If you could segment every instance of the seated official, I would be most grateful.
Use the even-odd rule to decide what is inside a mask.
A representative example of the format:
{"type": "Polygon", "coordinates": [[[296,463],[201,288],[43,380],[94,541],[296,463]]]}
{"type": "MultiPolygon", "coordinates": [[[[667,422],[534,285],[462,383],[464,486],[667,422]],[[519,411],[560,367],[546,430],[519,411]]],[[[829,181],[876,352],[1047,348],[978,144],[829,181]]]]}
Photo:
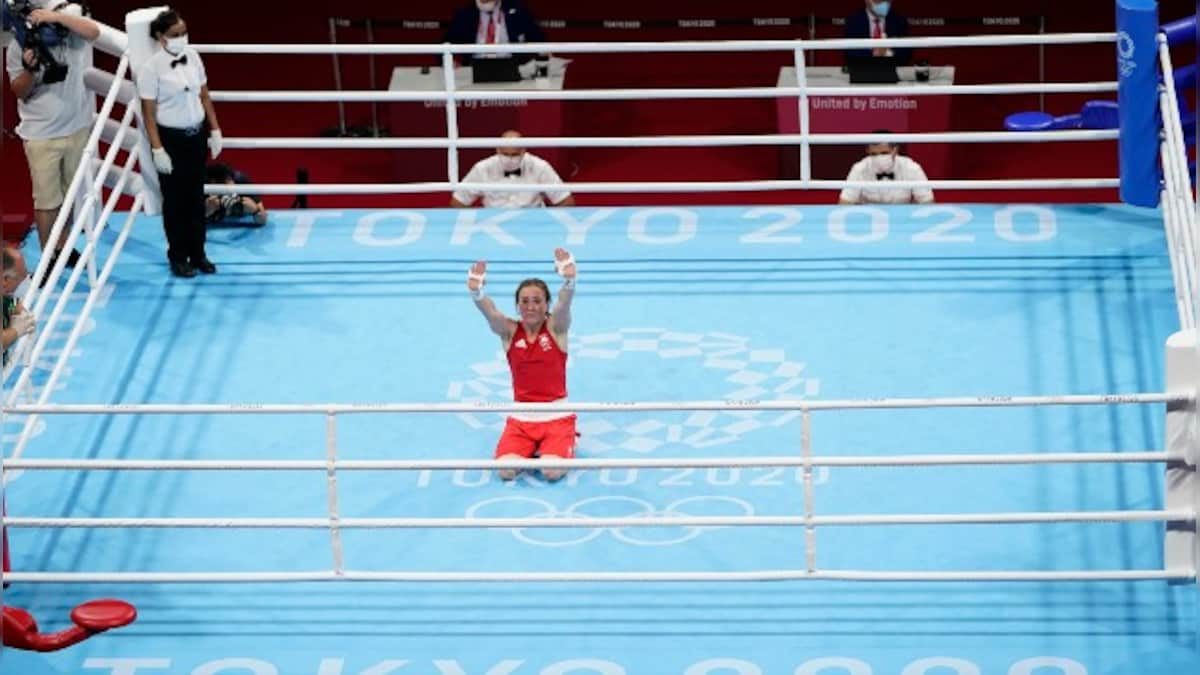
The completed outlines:
{"type": "MultiPolygon", "coordinates": [[[[501,44],[546,42],[545,36],[533,15],[521,0],[474,0],[474,2],[455,11],[443,41],[454,44],[501,44]]],[[[460,61],[464,64],[469,64],[472,58],[511,56],[519,63],[526,63],[536,56],[530,52],[512,55],[498,54],[483,54],[479,55],[459,54],[460,61]]]]}
{"type": "MultiPolygon", "coordinates": [[[[877,182],[880,186],[867,188],[847,187],[842,190],[839,197],[839,204],[896,204],[915,203],[926,204],[934,202],[934,194],[931,188],[909,188],[891,187],[886,184],[891,181],[924,181],[928,179],[921,166],[914,160],[899,153],[899,145],[888,142],[881,142],[867,146],[866,157],[853,164],[846,181],[877,182]]],[[[882,135],[888,132],[878,131],[882,135]]]]}
{"type": "MultiPolygon", "coordinates": [[[[264,225],[267,221],[267,212],[259,196],[234,193],[206,195],[205,204],[205,219],[210,224],[236,224],[240,223],[256,226],[264,225]]],[[[206,184],[219,184],[244,185],[250,182],[246,175],[227,165],[217,163],[206,166],[206,184]]]]}
{"type": "Polygon", "coordinates": [[[3,336],[3,364],[7,366],[9,358],[9,348],[21,337],[32,334],[36,329],[36,317],[24,307],[19,298],[21,289],[28,277],[27,267],[22,253],[17,249],[6,244],[0,244],[0,286],[3,292],[2,304],[3,336]]]}
{"type": "MultiPolygon", "coordinates": [[[[909,36],[909,24],[907,18],[891,10],[892,3],[888,0],[864,0],[865,7],[845,19],[845,38],[860,39],[902,38],[909,36]]],[[[897,65],[909,65],[912,60],[913,49],[909,48],[878,48],[871,50],[846,50],[845,57],[847,62],[874,57],[891,57],[897,65]]]]}
{"type": "MultiPolygon", "coordinates": [[[[476,163],[462,180],[467,183],[501,183],[505,182],[548,185],[547,189],[540,192],[525,191],[519,192],[478,192],[462,189],[453,193],[449,206],[456,208],[469,207],[481,200],[484,207],[508,208],[542,207],[547,205],[560,206],[575,206],[575,201],[570,192],[562,188],[563,182],[549,162],[519,147],[500,147],[495,154],[476,163]]],[[[501,138],[520,138],[520,132],[510,130],[503,133],[501,138]]]]}

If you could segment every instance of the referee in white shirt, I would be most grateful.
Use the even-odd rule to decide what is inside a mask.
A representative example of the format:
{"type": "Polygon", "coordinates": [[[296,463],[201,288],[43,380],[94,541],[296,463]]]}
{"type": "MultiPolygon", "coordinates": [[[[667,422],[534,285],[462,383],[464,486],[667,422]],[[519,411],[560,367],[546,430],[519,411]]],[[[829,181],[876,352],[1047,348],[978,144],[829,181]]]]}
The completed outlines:
{"type": "MultiPolygon", "coordinates": [[[[839,197],[839,204],[900,204],[913,203],[926,204],[935,202],[933,191],[928,187],[908,188],[891,187],[887,183],[891,181],[928,181],[925,171],[915,160],[900,154],[898,145],[886,141],[868,145],[866,149],[866,156],[853,165],[846,180],[850,181],[878,183],[878,187],[872,186],[864,188],[847,187],[842,190],[839,197]]],[[[872,133],[882,136],[889,134],[889,130],[877,130],[872,133]]]]}
{"type": "Polygon", "coordinates": [[[151,22],[150,33],[162,46],[137,72],[137,86],[142,102],[144,124],[151,144],[161,187],[163,222],[168,244],[167,258],[174,276],[189,278],[200,272],[211,275],[217,271],[205,252],[206,229],[204,183],[206,139],[214,159],[220,154],[222,139],[220,128],[207,85],[206,71],[199,54],[188,46],[187,25],[174,9],[166,9],[151,22]]]}
{"type": "MultiPolygon", "coordinates": [[[[571,193],[562,187],[563,181],[547,161],[528,152],[523,147],[498,147],[496,154],[479,161],[470,170],[462,181],[466,183],[508,183],[546,185],[547,189],[541,191],[483,192],[461,189],[452,194],[450,206],[454,208],[465,208],[473,205],[481,199],[483,207],[508,208],[542,207],[548,204],[555,206],[574,206],[575,202],[571,193]]],[[[503,133],[501,138],[510,139],[520,138],[520,133],[512,129],[503,133]]]]}

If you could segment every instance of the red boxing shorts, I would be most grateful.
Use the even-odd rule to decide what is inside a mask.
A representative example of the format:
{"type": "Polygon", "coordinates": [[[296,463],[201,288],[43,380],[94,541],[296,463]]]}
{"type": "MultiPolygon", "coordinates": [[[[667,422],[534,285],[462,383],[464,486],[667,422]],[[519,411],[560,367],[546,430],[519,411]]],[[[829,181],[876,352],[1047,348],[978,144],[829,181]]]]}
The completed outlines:
{"type": "Polygon", "coordinates": [[[542,422],[522,421],[509,417],[496,447],[495,456],[515,455],[525,458],[552,456],[568,459],[573,458],[576,440],[576,414],[566,417],[542,422]]]}

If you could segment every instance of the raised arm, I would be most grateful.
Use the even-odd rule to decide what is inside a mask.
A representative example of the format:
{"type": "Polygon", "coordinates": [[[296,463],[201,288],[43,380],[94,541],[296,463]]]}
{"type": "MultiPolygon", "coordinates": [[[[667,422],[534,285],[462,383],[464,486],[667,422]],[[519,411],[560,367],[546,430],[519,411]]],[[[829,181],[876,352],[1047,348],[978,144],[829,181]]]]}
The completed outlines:
{"type": "Polygon", "coordinates": [[[469,269],[467,286],[475,305],[487,320],[492,332],[506,340],[512,337],[514,321],[503,314],[495,305],[492,299],[484,293],[484,287],[486,283],[486,261],[478,261],[469,269]]]}
{"type": "Polygon", "coordinates": [[[571,303],[574,293],[577,274],[577,265],[571,253],[562,248],[556,248],[555,253],[555,265],[557,271],[564,281],[559,291],[557,299],[551,313],[552,331],[561,336],[565,336],[571,325],[571,303]]]}

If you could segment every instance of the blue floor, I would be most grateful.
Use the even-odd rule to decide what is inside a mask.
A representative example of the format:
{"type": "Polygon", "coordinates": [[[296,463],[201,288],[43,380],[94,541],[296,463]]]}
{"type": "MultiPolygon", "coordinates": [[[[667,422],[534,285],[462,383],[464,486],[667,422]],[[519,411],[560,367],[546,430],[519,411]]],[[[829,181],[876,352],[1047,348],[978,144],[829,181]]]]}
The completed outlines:
{"type": "MultiPolygon", "coordinates": [[[[571,339],[570,394],[575,401],[889,397],[1161,391],[1164,342],[1177,325],[1160,216],[1114,206],[871,208],[655,208],[500,211],[304,211],[275,213],[265,229],[215,229],[209,237],[218,275],[181,281],[168,277],[158,219],[142,218],[114,273],[112,295],[97,309],[56,402],[398,402],[505,401],[511,394],[498,343],[464,292],[465,268],[478,257],[490,260],[489,290],[504,310],[520,278],[553,275],[552,248],[570,247],[581,266],[571,339]]],[[[1160,583],[918,584],[797,582],[748,584],[504,584],[16,585],[4,601],[30,609],[49,630],[61,627],[71,606],[89,597],[118,596],[139,606],[137,624],[54,655],[2,653],[2,673],[385,675],[389,674],[906,675],[1177,675],[1199,671],[1197,588],[1160,583]]],[[[579,471],[555,486],[528,479],[506,486],[484,472],[344,473],[338,478],[343,517],[691,514],[800,514],[804,495],[795,469],[579,471]]],[[[663,529],[350,531],[343,534],[347,568],[384,571],[613,571],[803,569],[803,533],[787,528],[663,529]]],[[[817,513],[839,514],[1162,508],[1162,466],[1124,466],[837,469],[817,473],[817,513]]],[[[1161,406],[1104,408],[823,412],[813,418],[814,449],[818,455],[1152,450],[1163,447],[1161,406]]],[[[1160,569],[1161,524],[828,528],[817,532],[818,567],[860,570],[1160,569]]],[[[11,516],[322,517],[327,504],[324,473],[28,472],[11,479],[6,493],[11,516]]],[[[330,540],[326,531],[22,530],[11,532],[15,567],[23,571],[304,571],[330,568],[330,540]]],[[[322,417],[53,417],[27,450],[26,457],[324,459],[322,417]]],[[[580,454],[586,457],[708,457],[799,454],[799,420],[788,413],[583,414],[580,454]]],[[[502,417],[361,415],[339,419],[339,456],[349,459],[490,457],[502,417]]]]}

